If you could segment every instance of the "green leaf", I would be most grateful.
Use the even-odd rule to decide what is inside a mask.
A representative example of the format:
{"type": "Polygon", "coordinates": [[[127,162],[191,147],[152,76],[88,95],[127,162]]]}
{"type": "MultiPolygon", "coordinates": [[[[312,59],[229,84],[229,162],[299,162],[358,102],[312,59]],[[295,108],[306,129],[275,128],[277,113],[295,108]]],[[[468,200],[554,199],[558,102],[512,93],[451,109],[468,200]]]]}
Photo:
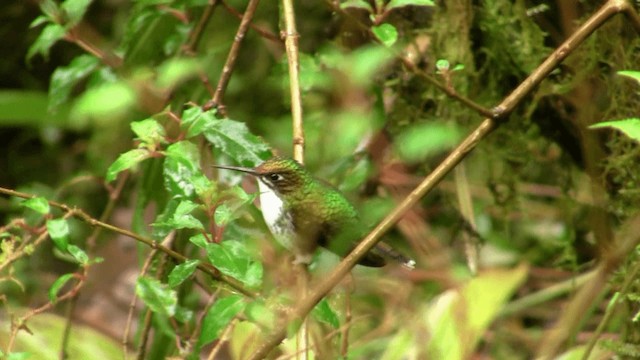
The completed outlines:
{"type": "MultiPolygon", "coordinates": [[[[203,116],[203,110],[199,107],[195,106],[188,109],[183,112],[181,126],[186,129],[186,137],[187,139],[201,134],[206,128],[211,117],[209,116],[203,116]]],[[[215,118],[215,109],[208,112],[214,116],[212,117],[215,118]]]]}
{"type": "Polygon", "coordinates": [[[496,317],[504,304],[518,287],[526,278],[528,270],[525,264],[513,269],[488,270],[480,273],[475,277],[471,279],[461,288],[444,292],[427,306],[425,314],[420,317],[426,319],[426,328],[432,336],[426,346],[428,358],[438,359],[442,358],[453,359],[464,359],[469,357],[474,351],[483,334],[491,323],[496,317]]]}
{"type": "Polygon", "coordinates": [[[399,8],[407,6],[435,6],[435,3],[431,0],[392,0],[387,4],[386,9],[389,10],[396,8],[399,8]]]}
{"type": "Polygon", "coordinates": [[[635,80],[639,82],[640,82],[640,71],[630,71],[627,70],[623,71],[619,71],[617,72],[619,75],[627,77],[635,80]]]}
{"type": "Polygon", "coordinates": [[[89,258],[85,251],[75,245],[71,244],[67,246],[67,251],[73,256],[75,260],[77,260],[79,264],[86,265],[90,263],[89,258]]]}
{"type": "Polygon", "coordinates": [[[197,246],[201,248],[206,248],[208,242],[203,234],[200,233],[190,237],[189,241],[197,246]]]}
{"type": "Polygon", "coordinates": [[[392,53],[382,46],[377,45],[375,46],[368,46],[357,49],[350,54],[350,64],[349,69],[344,70],[357,85],[363,86],[370,85],[373,77],[377,74],[384,65],[390,62],[393,57],[392,53]]]}
{"type": "Polygon", "coordinates": [[[224,241],[220,244],[214,243],[208,243],[206,248],[208,258],[212,265],[216,267],[221,272],[226,275],[233,277],[239,280],[249,287],[255,288],[261,284],[263,275],[263,268],[261,263],[253,261],[250,257],[244,243],[237,241],[224,241]]]}
{"type": "Polygon", "coordinates": [[[359,9],[363,9],[370,13],[373,13],[373,9],[369,3],[367,1],[363,0],[348,0],[340,3],[340,8],[342,9],[355,8],[359,9]]]}
{"type": "Polygon", "coordinates": [[[92,0],[66,0],[62,3],[61,8],[67,16],[68,20],[67,24],[65,24],[67,28],[74,26],[80,22],[90,4],[91,4],[92,0]]]}
{"type": "Polygon", "coordinates": [[[331,326],[335,329],[339,328],[340,325],[338,316],[329,304],[326,298],[323,298],[315,307],[312,312],[316,319],[327,324],[331,326]]]}
{"type": "Polygon", "coordinates": [[[216,208],[214,215],[214,220],[217,225],[221,226],[225,226],[231,221],[234,219],[233,212],[230,207],[225,204],[222,204],[216,208]]]}
{"type": "Polygon", "coordinates": [[[131,168],[136,165],[140,162],[152,156],[149,151],[145,149],[133,149],[121,154],[115,162],[111,164],[107,171],[107,174],[105,180],[108,182],[114,181],[118,174],[123,171],[131,168]]]}
{"type": "Polygon", "coordinates": [[[49,111],[54,111],[62,104],[67,102],[72,91],[77,84],[93,72],[100,64],[99,58],[85,54],[74,58],[68,66],[58,66],[51,76],[49,91],[49,102],[48,107],[49,111]]]}
{"type": "Polygon", "coordinates": [[[174,267],[168,277],[168,283],[171,288],[174,288],[179,285],[191,276],[197,268],[200,260],[189,260],[185,262],[174,267]]]}
{"type": "Polygon", "coordinates": [[[195,187],[194,182],[203,176],[199,167],[200,161],[200,153],[196,145],[188,141],[182,141],[172,144],[167,148],[163,171],[165,187],[173,196],[190,197],[195,194],[195,187]]]}
{"type": "Polygon", "coordinates": [[[177,85],[181,82],[197,74],[201,69],[200,63],[197,59],[189,58],[176,58],[165,61],[158,69],[157,83],[160,88],[171,88],[177,85]]]}
{"type": "Polygon", "coordinates": [[[30,23],[29,28],[34,28],[45,23],[50,22],[50,18],[46,16],[40,15],[30,23]]]}
{"type": "Polygon", "coordinates": [[[41,197],[34,197],[27,200],[23,201],[20,205],[31,209],[41,214],[48,214],[50,210],[50,207],[48,202],[45,198],[41,197]]]}
{"type": "Polygon", "coordinates": [[[167,285],[162,283],[156,279],[144,276],[138,278],[136,286],[136,293],[151,310],[156,313],[168,316],[174,316],[177,306],[177,293],[173,290],[169,289],[167,285]]]}
{"type": "Polygon", "coordinates": [[[198,342],[199,347],[206,345],[219,337],[220,333],[236,315],[242,311],[246,305],[242,296],[233,294],[227,297],[217,300],[208,310],[203,321],[202,327],[198,342]]]}
{"type": "Polygon", "coordinates": [[[57,299],[57,295],[60,290],[67,282],[73,278],[75,274],[71,273],[69,273],[61,276],[57,279],[54,282],[51,286],[48,292],[49,299],[51,303],[55,303],[57,299]]]}
{"type": "Polygon", "coordinates": [[[390,47],[394,45],[398,38],[398,34],[397,30],[394,26],[390,24],[385,23],[380,25],[372,27],[372,31],[375,35],[386,47],[390,47]]]}
{"type": "Polygon", "coordinates": [[[127,113],[136,103],[137,99],[136,91],[124,82],[115,82],[113,83],[104,83],[94,88],[88,90],[78,99],[73,108],[71,115],[75,119],[84,118],[95,118],[102,119],[106,118],[111,119],[120,117],[127,113]]]}
{"type": "Polygon", "coordinates": [[[272,328],[276,322],[276,318],[273,311],[266,306],[264,300],[257,299],[247,304],[244,312],[245,316],[252,322],[265,328],[272,328]]]}
{"type": "Polygon", "coordinates": [[[200,206],[188,200],[184,200],[179,203],[175,211],[171,220],[166,224],[176,229],[182,229],[186,228],[193,229],[199,229],[203,231],[204,227],[201,222],[190,213],[200,206]]]}
{"type": "Polygon", "coordinates": [[[640,118],[631,118],[627,119],[613,121],[609,121],[596,124],[590,126],[591,129],[596,129],[600,128],[609,127],[616,129],[622,132],[629,137],[634,140],[640,142],[640,118]]]}
{"type": "Polygon", "coordinates": [[[251,133],[244,123],[239,122],[228,119],[216,119],[212,112],[206,112],[201,115],[207,118],[207,126],[204,132],[205,138],[223,153],[243,166],[253,167],[271,157],[271,152],[268,146],[259,138],[251,133]]]}
{"type": "Polygon", "coordinates": [[[54,44],[65,36],[66,32],[65,28],[57,24],[51,23],[45,27],[29,49],[27,55],[27,61],[37,54],[41,54],[48,61],[49,53],[50,49],[54,44]]]}
{"type": "Polygon", "coordinates": [[[164,127],[161,125],[154,119],[149,118],[141,121],[133,122],[130,125],[132,130],[143,143],[150,144],[158,144],[164,141],[166,134],[164,127]]]}
{"type": "Polygon", "coordinates": [[[422,160],[434,154],[448,149],[457,144],[461,136],[460,132],[456,126],[433,122],[429,122],[412,126],[404,130],[398,137],[396,141],[398,153],[406,161],[413,162],[422,160]]]}
{"type": "Polygon", "coordinates": [[[62,218],[58,219],[54,219],[48,220],[46,224],[49,235],[58,249],[64,252],[68,251],[67,250],[68,244],[69,228],[67,220],[62,218]]]}

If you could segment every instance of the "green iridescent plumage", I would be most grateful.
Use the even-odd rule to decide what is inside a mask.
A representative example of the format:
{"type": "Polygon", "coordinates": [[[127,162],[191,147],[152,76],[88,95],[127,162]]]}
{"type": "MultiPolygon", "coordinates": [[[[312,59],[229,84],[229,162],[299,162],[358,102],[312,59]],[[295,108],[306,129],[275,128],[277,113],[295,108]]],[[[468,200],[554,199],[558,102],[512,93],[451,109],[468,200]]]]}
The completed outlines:
{"type": "MultiPolygon", "coordinates": [[[[319,245],[341,256],[345,256],[354,248],[365,233],[365,229],[362,224],[354,207],[339,191],[329,184],[312,176],[302,165],[290,158],[275,157],[266,161],[254,169],[224,166],[217,167],[246,172],[255,176],[258,180],[262,210],[265,221],[276,239],[287,248],[296,254],[296,261],[308,263],[319,245]]],[[[385,265],[385,256],[394,258],[399,261],[406,262],[403,257],[387,247],[380,244],[365,255],[359,264],[377,267],[385,265]]]]}

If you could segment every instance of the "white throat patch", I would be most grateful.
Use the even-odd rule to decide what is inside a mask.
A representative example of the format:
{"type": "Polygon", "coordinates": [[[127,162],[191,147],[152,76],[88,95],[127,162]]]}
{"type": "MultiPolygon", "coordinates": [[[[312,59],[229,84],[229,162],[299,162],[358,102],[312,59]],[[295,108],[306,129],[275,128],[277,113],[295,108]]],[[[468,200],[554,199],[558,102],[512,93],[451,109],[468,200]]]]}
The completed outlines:
{"type": "Polygon", "coordinates": [[[294,246],[292,217],[288,214],[284,215],[284,203],[271,188],[258,179],[259,193],[260,201],[263,217],[269,229],[279,243],[288,249],[292,249],[294,246]]]}

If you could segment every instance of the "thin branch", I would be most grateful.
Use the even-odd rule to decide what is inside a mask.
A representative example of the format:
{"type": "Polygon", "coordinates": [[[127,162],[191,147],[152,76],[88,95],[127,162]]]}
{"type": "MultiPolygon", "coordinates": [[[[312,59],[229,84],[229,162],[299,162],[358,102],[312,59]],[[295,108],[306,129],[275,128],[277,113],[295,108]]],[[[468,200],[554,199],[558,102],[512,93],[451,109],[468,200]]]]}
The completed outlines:
{"type": "Polygon", "coordinates": [[[209,21],[218,3],[218,0],[209,0],[208,3],[196,25],[192,30],[189,35],[187,42],[183,50],[187,54],[191,54],[195,53],[199,42],[202,36],[204,29],[209,21]]]}
{"type": "MultiPolygon", "coordinates": [[[[158,243],[152,239],[138,234],[95,219],[82,210],[77,208],[72,208],[65,204],[52,201],[48,201],[49,205],[64,211],[92,226],[100,227],[113,232],[121,234],[134,239],[145,244],[153,249],[156,249],[168,255],[174,259],[181,262],[189,260],[188,258],[181,254],[158,243]]],[[[209,264],[199,263],[197,267],[200,271],[205,272],[213,278],[225,283],[237,291],[249,297],[256,297],[255,293],[247,289],[239,282],[235,279],[222,274],[216,269],[209,264]]],[[[21,198],[28,199],[35,197],[35,195],[20,192],[0,187],[0,193],[21,198]]]]}
{"type": "Polygon", "coordinates": [[[303,164],[304,156],[304,135],[302,117],[302,104],[299,79],[299,64],[298,41],[299,35],[297,32],[295,20],[295,14],[292,0],[282,0],[283,11],[285,26],[285,33],[284,33],[289,72],[289,82],[291,101],[291,106],[293,130],[293,158],[303,164]]]}
{"type": "MultiPolygon", "coordinates": [[[[282,41],[277,35],[270,31],[262,28],[251,23],[250,28],[265,38],[281,46],[283,45],[282,41]]],[[[227,11],[239,19],[242,19],[243,15],[230,5],[225,0],[221,0],[222,5],[224,6],[227,11]]]]}
{"type": "Polygon", "coordinates": [[[259,2],[259,0],[250,0],[244,13],[239,27],[233,42],[216,88],[216,92],[210,102],[204,106],[204,109],[209,109],[216,106],[223,115],[225,113],[223,104],[224,92],[225,92],[234,68],[241,44],[246,34],[247,30],[255,12],[259,2]]]}
{"type": "Polygon", "coordinates": [[[333,272],[320,281],[307,297],[299,301],[297,306],[292,310],[284,325],[275,330],[260,344],[249,359],[257,360],[263,358],[286,337],[286,330],[289,324],[298,319],[304,318],[323,297],[341,281],[357,263],[403,215],[431,190],[489,134],[500,125],[499,120],[504,120],[513,109],[563,60],[585,40],[598,27],[619,10],[614,3],[608,2],[584,24],[555,51],[525,80],[493,110],[493,117],[487,118],[457,147],[438,166],[434,171],[430,174],[388,215],[366,236],[352,252],[343,259],[333,272]]]}

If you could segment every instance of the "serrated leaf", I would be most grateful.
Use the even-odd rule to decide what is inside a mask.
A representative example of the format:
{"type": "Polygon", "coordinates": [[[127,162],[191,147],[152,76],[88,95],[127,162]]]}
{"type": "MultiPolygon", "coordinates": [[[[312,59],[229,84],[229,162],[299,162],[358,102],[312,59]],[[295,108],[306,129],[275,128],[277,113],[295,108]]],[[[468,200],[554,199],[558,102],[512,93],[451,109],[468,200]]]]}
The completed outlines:
{"type": "Polygon", "coordinates": [[[71,114],[72,118],[78,119],[85,118],[107,118],[111,119],[120,117],[126,113],[136,104],[137,98],[136,93],[132,87],[123,82],[115,82],[111,83],[104,83],[88,90],[78,99],[74,106],[71,114]]]}
{"type": "Polygon", "coordinates": [[[230,296],[217,300],[208,310],[203,321],[202,327],[198,342],[199,347],[207,345],[219,337],[221,332],[235,316],[243,310],[246,305],[242,296],[233,294],[230,296]]]}
{"type": "Polygon", "coordinates": [[[114,181],[118,174],[123,171],[131,168],[136,165],[140,162],[152,156],[149,151],[145,149],[134,149],[126,152],[120,155],[110,166],[107,171],[107,174],[105,180],[108,182],[114,181]]]}
{"type": "Polygon", "coordinates": [[[33,43],[29,49],[26,57],[28,61],[37,54],[41,54],[48,61],[50,48],[58,41],[62,39],[65,36],[66,32],[65,28],[60,25],[53,23],[51,23],[44,27],[42,31],[38,37],[33,43]]]}
{"type": "Polygon", "coordinates": [[[316,319],[329,325],[336,329],[340,327],[339,319],[337,315],[330,305],[326,298],[323,298],[314,308],[312,312],[316,319]]]}
{"type": "Polygon", "coordinates": [[[375,35],[386,47],[390,47],[394,45],[398,38],[398,34],[397,30],[394,26],[390,24],[385,23],[380,25],[372,27],[372,31],[375,35]]]}
{"type": "Polygon", "coordinates": [[[195,194],[194,178],[199,177],[203,177],[199,167],[200,161],[200,153],[196,145],[188,141],[180,141],[169,146],[166,151],[166,156],[163,170],[165,187],[173,196],[190,197],[195,194]]]}
{"type": "Polygon", "coordinates": [[[180,264],[173,268],[171,272],[168,277],[168,283],[171,288],[174,288],[179,285],[191,276],[195,271],[199,263],[199,260],[189,260],[180,264]]]}
{"type": "Polygon", "coordinates": [[[57,279],[54,282],[51,286],[48,292],[49,299],[51,303],[55,303],[57,299],[57,295],[60,290],[67,282],[73,278],[75,274],[71,273],[69,273],[61,276],[57,279]]]}
{"type": "Polygon", "coordinates": [[[68,20],[67,24],[65,24],[67,28],[74,26],[80,22],[90,4],[91,4],[92,0],[66,0],[62,3],[61,8],[67,16],[68,20]]]}
{"type": "Polygon", "coordinates": [[[78,262],[79,263],[85,265],[89,264],[89,258],[85,251],[75,245],[71,244],[67,246],[67,250],[78,262]]]}
{"type": "Polygon", "coordinates": [[[201,115],[207,118],[207,126],[203,133],[206,139],[222,152],[243,166],[253,167],[271,157],[271,152],[268,146],[259,138],[251,133],[244,123],[239,122],[228,119],[216,119],[212,112],[206,112],[201,115]]]}
{"type": "Polygon", "coordinates": [[[36,197],[23,201],[20,205],[31,209],[41,214],[45,214],[49,213],[50,209],[49,203],[48,202],[45,198],[41,197],[36,197]]]}
{"type": "Polygon", "coordinates": [[[616,129],[622,132],[629,137],[634,140],[640,142],[640,118],[631,118],[627,119],[613,121],[609,121],[596,124],[590,126],[591,129],[596,129],[600,128],[609,127],[616,129]]]}
{"type": "Polygon", "coordinates": [[[58,249],[62,251],[67,251],[68,244],[69,228],[68,223],[66,219],[52,219],[48,220],[46,224],[49,235],[58,249]]]}
{"type": "Polygon", "coordinates": [[[205,228],[204,227],[201,222],[192,215],[191,216],[191,212],[196,209],[199,205],[187,200],[180,202],[177,207],[171,220],[166,224],[176,229],[197,229],[201,230],[205,228]]]}
{"type": "Polygon", "coordinates": [[[166,132],[163,126],[161,125],[154,119],[149,118],[141,121],[133,122],[130,125],[132,130],[136,135],[143,143],[150,144],[158,144],[164,141],[166,136],[166,132]]]}
{"type": "MultiPolygon", "coordinates": [[[[181,126],[186,129],[186,137],[187,139],[201,134],[206,128],[211,117],[207,116],[202,116],[203,112],[200,107],[191,107],[183,112],[181,126]]],[[[210,112],[213,116],[215,119],[215,109],[208,112],[210,112]]]]}
{"type": "Polygon", "coordinates": [[[208,243],[206,248],[207,252],[207,256],[212,265],[216,267],[221,272],[226,275],[233,277],[243,282],[246,286],[254,288],[260,285],[262,281],[263,273],[262,263],[254,262],[249,255],[245,245],[238,241],[224,241],[220,244],[214,243],[208,243]]]}
{"type": "Polygon", "coordinates": [[[435,3],[431,0],[391,0],[387,5],[385,9],[390,10],[394,8],[399,8],[407,6],[435,6],[435,3]]]}
{"type": "Polygon", "coordinates": [[[51,77],[49,92],[49,100],[48,107],[49,111],[54,111],[62,104],[67,102],[72,91],[75,86],[93,72],[100,64],[99,59],[90,55],[84,54],[73,59],[69,65],[65,67],[61,66],[57,67],[51,77]]]}
{"type": "Polygon", "coordinates": [[[151,311],[168,316],[174,316],[177,306],[177,295],[175,291],[168,288],[166,284],[163,284],[156,279],[148,277],[139,277],[136,284],[136,293],[151,310],[151,311]]]}

